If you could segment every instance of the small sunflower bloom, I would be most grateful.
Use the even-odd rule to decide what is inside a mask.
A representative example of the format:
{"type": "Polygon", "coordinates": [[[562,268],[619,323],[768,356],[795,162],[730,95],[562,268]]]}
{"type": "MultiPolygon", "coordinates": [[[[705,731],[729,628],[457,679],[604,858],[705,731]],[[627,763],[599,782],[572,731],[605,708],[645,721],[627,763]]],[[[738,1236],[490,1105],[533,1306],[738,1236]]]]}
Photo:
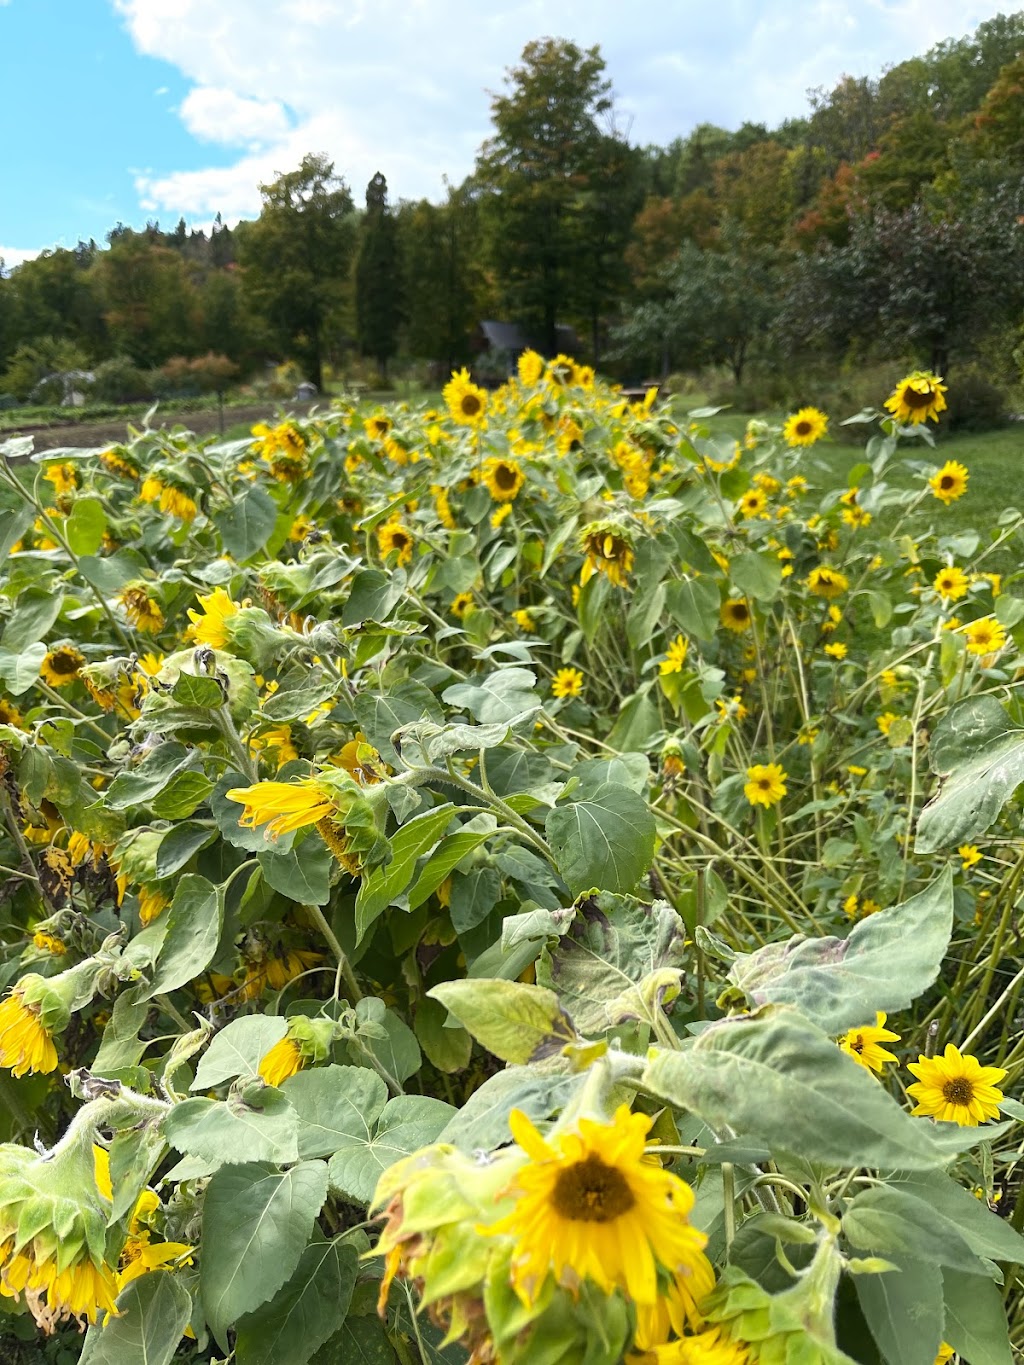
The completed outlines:
{"type": "Polygon", "coordinates": [[[922,1115],[964,1126],[976,1126],[999,1116],[999,1103],[1004,1097],[997,1084],[1007,1075],[1006,1069],[981,1066],[975,1057],[963,1054],[951,1043],[946,1045],[943,1055],[931,1058],[921,1055],[917,1063],[908,1063],[908,1069],[918,1080],[907,1088],[907,1094],[917,1103],[911,1114],[922,1115]]]}
{"type": "Polygon", "coordinates": [[[721,608],[720,617],[722,625],[727,629],[739,635],[752,627],[752,615],[750,607],[745,598],[732,598],[725,601],[721,608]]]}
{"type": "Polygon", "coordinates": [[[139,630],[148,633],[155,633],[164,627],[164,616],[160,604],[152,598],[143,586],[128,586],[118,594],[117,600],[124,609],[129,621],[139,630]]]}
{"type": "Polygon", "coordinates": [[[582,672],[574,668],[568,667],[557,670],[551,685],[552,695],[557,698],[578,697],[582,694],[585,680],[582,672]]]}
{"type": "Polygon", "coordinates": [[[450,613],[460,619],[464,618],[474,605],[474,596],[472,592],[463,592],[456,595],[449,607],[450,613]]]}
{"type": "Polygon", "coordinates": [[[839,597],[849,589],[849,581],[845,574],[827,565],[820,565],[812,569],[806,580],[806,586],[812,594],[829,600],[839,597]]]}
{"type": "Polygon", "coordinates": [[[812,446],[827,433],[828,416],[814,407],[805,407],[790,415],[785,422],[783,429],[783,436],[789,446],[812,446]]]}
{"type": "Polygon", "coordinates": [[[665,658],[659,662],[659,671],[662,676],[682,672],[688,652],[688,641],[681,633],[669,644],[665,658]]]}
{"type": "Polygon", "coordinates": [[[487,407],[487,392],[472,382],[468,370],[464,368],[458,372],[453,372],[451,379],[443,391],[443,397],[453,420],[459,424],[477,427],[483,424],[487,407]]]}
{"type": "Polygon", "coordinates": [[[876,717],[876,723],[879,730],[883,736],[888,736],[893,725],[902,718],[896,713],[887,711],[876,717]]]}
{"type": "Polygon", "coordinates": [[[376,533],[380,554],[385,559],[393,553],[397,555],[397,564],[402,568],[411,561],[414,542],[412,532],[397,518],[393,518],[377,526],[376,533]]]}
{"type": "Polygon", "coordinates": [[[525,387],[532,387],[539,383],[545,374],[545,361],[535,350],[527,349],[520,354],[517,365],[519,382],[525,387]]]}
{"type": "Polygon", "coordinates": [[[880,1045],[886,1042],[898,1042],[901,1036],[886,1028],[887,1015],[883,1012],[877,1012],[875,1025],[867,1025],[849,1030],[838,1042],[840,1049],[865,1068],[878,1073],[882,1072],[886,1063],[898,1061],[897,1057],[880,1045]]]}
{"type": "Polygon", "coordinates": [[[916,371],[900,381],[884,405],[901,425],[922,425],[928,418],[937,423],[939,413],[947,408],[945,397],[948,387],[942,384],[942,378],[929,371],[916,371]]]}
{"type": "Polygon", "coordinates": [[[60,688],[68,686],[78,678],[81,668],[86,664],[85,656],[73,645],[63,645],[47,652],[40,666],[40,675],[44,683],[54,688],[60,688]]]}
{"type": "Polygon", "coordinates": [[[962,870],[966,872],[972,868],[981,861],[983,856],[977,847],[969,844],[964,844],[958,847],[957,852],[961,859],[962,866],[962,870]]]}
{"type": "Polygon", "coordinates": [[[966,595],[969,585],[968,576],[958,566],[947,566],[938,573],[934,580],[932,585],[935,592],[946,601],[957,601],[966,595]]]}
{"type": "Polygon", "coordinates": [[[832,642],[824,646],[824,651],[826,655],[837,660],[841,660],[847,657],[848,649],[847,644],[840,642],[832,642]]]}
{"type": "Polygon", "coordinates": [[[956,461],[947,461],[928,481],[932,494],[947,506],[966,492],[969,475],[968,469],[962,464],[956,461]]]}
{"type": "Polygon", "coordinates": [[[753,765],[747,769],[747,780],[744,785],[744,792],[749,803],[753,806],[763,805],[767,808],[778,804],[787,793],[786,782],[788,775],[780,764],[773,763],[765,765],[753,765]]]}
{"type": "Polygon", "coordinates": [[[268,1086],[279,1086],[282,1082],[302,1069],[305,1064],[298,1041],[287,1035],[273,1045],[262,1058],[259,1065],[259,1074],[268,1086]]]}
{"type": "Polygon", "coordinates": [[[967,652],[980,657],[997,654],[1007,643],[1007,635],[1003,625],[991,617],[985,617],[971,623],[964,632],[967,652]]]}
{"type": "Polygon", "coordinates": [[[510,1213],[487,1228],[487,1233],[510,1235],[515,1241],[511,1265],[512,1284],[518,1296],[528,1307],[536,1302],[549,1277],[572,1288],[589,1279],[606,1295],[621,1287],[637,1305],[654,1306],[660,1299],[659,1268],[673,1278],[689,1312],[713,1288],[713,1271],[704,1253],[707,1237],[688,1222],[695,1198],[689,1186],[646,1154],[646,1142],[652,1119],[621,1106],[609,1123],[581,1117],[575,1129],[544,1139],[523,1112],[513,1109],[509,1119],[513,1137],[528,1159],[515,1175],[507,1193],[516,1200],[510,1213]]]}
{"type": "Polygon", "coordinates": [[[196,642],[214,649],[224,649],[228,643],[227,621],[242,609],[223,587],[216,587],[209,595],[197,597],[201,612],[189,608],[188,615],[192,625],[190,629],[191,636],[196,642]]]}
{"type": "Polygon", "coordinates": [[[512,618],[519,629],[525,632],[534,632],[537,628],[536,623],[533,617],[527,609],[518,609],[512,612],[512,618]]]}
{"type": "Polygon", "coordinates": [[[485,461],[482,470],[483,483],[487,488],[493,501],[501,503],[511,503],[516,497],[526,481],[525,472],[517,460],[504,458],[492,458],[485,461]]]}
{"type": "Polygon", "coordinates": [[[293,782],[264,781],[245,788],[232,788],[226,794],[228,799],[243,805],[244,809],[238,821],[241,826],[255,829],[266,824],[266,835],[271,838],[318,823],[333,813],[334,805],[330,791],[317,777],[305,777],[293,782]]]}
{"type": "Polygon", "coordinates": [[[761,516],[767,507],[768,499],[764,491],[758,488],[751,488],[740,497],[737,506],[739,511],[744,518],[752,518],[761,516]]]}

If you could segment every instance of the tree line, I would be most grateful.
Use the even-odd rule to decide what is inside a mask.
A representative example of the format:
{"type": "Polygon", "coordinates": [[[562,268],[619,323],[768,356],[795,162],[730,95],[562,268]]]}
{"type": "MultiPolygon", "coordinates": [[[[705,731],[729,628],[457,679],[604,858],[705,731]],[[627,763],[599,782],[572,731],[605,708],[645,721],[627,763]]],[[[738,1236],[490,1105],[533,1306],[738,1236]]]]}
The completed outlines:
{"type": "Polygon", "coordinates": [[[940,371],[975,362],[1005,381],[1017,374],[1024,299],[1024,12],[984,22],[974,33],[894,65],[877,78],[844,78],[832,89],[810,91],[808,114],[773,127],[747,122],[734,132],[706,123],[665,146],[634,146],[623,129],[601,50],[554,38],[530,42],[491,103],[492,128],[471,174],[439,202],[390,202],[384,174],[374,175],[360,204],[328,158],[314,154],[261,190],[260,215],[231,229],[218,220],[209,232],[115,227],[106,242],[50,251],[0,276],[0,389],[24,400],[48,373],[89,371],[98,396],[118,398],[134,385],[216,387],[276,360],[290,359],[313,383],[357,353],[386,377],[389,366],[419,362],[439,376],[467,361],[501,372],[505,358],[476,355],[473,330],[482,317],[516,321],[543,350],[555,354],[558,324],[574,326],[588,359],[625,375],[722,366],[739,386],[753,372],[798,375],[823,364],[897,356],[940,371]]]}

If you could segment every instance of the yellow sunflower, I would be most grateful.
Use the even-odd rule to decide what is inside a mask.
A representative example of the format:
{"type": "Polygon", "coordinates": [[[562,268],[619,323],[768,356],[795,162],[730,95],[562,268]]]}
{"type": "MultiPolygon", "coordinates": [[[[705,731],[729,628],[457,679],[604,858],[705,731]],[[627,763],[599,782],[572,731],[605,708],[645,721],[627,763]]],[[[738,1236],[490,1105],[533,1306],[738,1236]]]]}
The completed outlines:
{"type": "Polygon", "coordinates": [[[57,496],[74,491],[78,485],[77,473],[73,464],[67,463],[58,463],[47,466],[42,477],[52,483],[57,496]]]}
{"type": "Polygon", "coordinates": [[[673,673],[682,672],[687,655],[688,647],[688,640],[680,634],[668,646],[665,659],[660,661],[659,668],[661,675],[667,675],[673,673]]]}
{"type": "Polygon", "coordinates": [[[586,558],[580,577],[581,585],[585,585],[596,571],[602,573],[616,586],[625,587],[634,562],[634,548],[623,528],[611,522],[593,522],[582,529],[581,542],[586,558]]]}
{"type": "Polygon", "coordinates": [[[472,382],[468,370],[464,369],[454,374],[443,391],[443,396],[453,420],[462,425],[477,426],[481,425],[485,417],[487,405],[487,393],[472,382]]]}
{"type": "Polygon", "coordinates": [[[827,599],[833,599],[841,595],[849,589],[849,580],[843,573],[827,565],[819,565],[812,570],[806,580],[806,585],[811,594],[827,599]]]}
{"type": "Polygon", "coordinates": [[[502,503],[514,501],[525,482],[525,473],[519,463],[513,459],[491,458],[484,462],[482,470],[483,481],[494,501],[502,503]]]}
{"type": "Polygon", "coordinates": [[[118,477],[135,480],[139,477],[139,467],[124,446],[115,446],[101,453],[99,459],[103,467],[110,473],[118,477]]]}
{"type": "Polygon", "coordinates": [[[329,816],[334,809],[330,791],[315,777],[304,777],[292,782],[264,781],[245,788],[232,788],[226,794],[228,799],[245,806],[238,824],[254,829],[266,824],[266,834],[271,838],[312,825],[329,816]]]}
{"type": "Polygon", "coordinates": [[[977,846],[964,844],[958,847],[957,852],[962,861],[962,870],[967,871],[981,861],[983,856],[977,846]]]}
{"type": "Polygon", "coordinates": [[[117,599],[124,609],[131,623],[144,633],[155,633],[164,627],[164,617],[160,604],[151,598],[145,588],[140,586],[128,586],[119,593],[117,599]]]}
{"type": "Polygon", "coordinates": [[[884,405],[894,416],[896,421],[903,425],[920,425],[929,418],[937,423],[939,413],[948,408],[944,396],[949,387],[942,384],[941,377],[927,371],[916,371],[900,381],[884,405]]]}
{"type": "Polygon", "coordinates": [[[33,934],[32,939],[33,947],[52,956],[64,956],[67,952],[66,944],[58,937],[43,929],[37,929],[33,934]]]}
{"type": "Polygon", "coordinates": [[[397,517],[378,525],[376,532],[379,551],[384,558],[393,553],[397,554],[397,564],[402,567],[411,561],[414,542],[412,533],[397,517]]]}
{"type": "Polygon", "coordinates": [[[50,686],[56,688],[67,686],[75,681],[85,663],[85,656],[73,645],[63,645],[47,653],[40,667],[40,675],[43,681],[50,686]]]}
{"type": "MultiPolygon", "coordinates": [[[[626,1365],[751,1365],[751,1357],[745,1344],[734,1341],[717,1325],[695,1334],[683,1336],[671,1342],[663,1341],[644,1350],[640,1354],[630,1353],[626,1355],[626,1365]]],[[[637,1345],[641,1342],[638,1330],[637,1345]]]]}
{"type": "Polygon", "coordinates": [[[11,1069],[13,1075],[19,1077],[29,1073],[47,1074],[55,1070],[59,1061],[51,1034],[41,1021],[39,1008],[25,1000],[17,984],[0,1005],[0,1067],[11,1069]]]}
{"type": "Polygon", "coordinates": [[[838,1042],[841,1050],[867,1069],[881,1073],[886,1063],[898,1061],[897,1057],[880,1045],[885,1042],[899,1041],[900,1035],[885,1028],[887,1016],[882,1012],[877,1012],[875,1025],[867,1025],[849,1030],[838,1042]]]}
{"type": "Polygon", "coordinates": [[[969,472],[965,466],[956,461],[947,461],[929,481],[929,486],[934,496],[947,505],[962,496],[966,491],[969,476],[969,472]]]}
{"type": "Polygon", "coordinates": [[[164,889],[154,886],[141,886],[138,891],[139,913],[140,922],[144,927],[160,916],[170,903],[171,897],[164,889]]]}
{"type": "Polygon", "coordinates": [[[191,523],[199,511],[196,502],[183,490],[170,485],[164,485],[159,496],[159,508],[162,513],[169,515],[185,523],[191,523]]]}
{"type": "Polygon", "coordinates": [[[811,446],[826,434],[828,425],[828,416],[814,407],[804,407],[788,417],[783,428],[784,439],[791,446],[811,446]]]}
{"type": "Polygon", "coordinates": [[[305,1061],[298,1040],[287,1035],[269,1049],[259,1063],[259,1073],[268,1086],[277,1086],[304,1067],[305,1061]]]}
{"type": "Polygon", "coordinates": [[[907,1088],[907,1094],[916,1101],[913,1115],[924,1115],[965,1126],[974,1126],[999,1117],[999,1103],[1004,1097],[996,1085],[1008,1074],[1004,1068],[981,1066],[975,1057],[961,1054],[957,1047],[950,1042],[942,1055],[931,1058],[921,1055],[917,1063],[908,1063],[908,1069],[918,1080],[907,1088]]]}
{"type": "Polygon", "coordinates": [[[5,698],[0,697],[0,725],[6,725],[15,728],[21,728],[23,724],[23,715],[14,704],[5,698]]]}
{"type": "Polygon", "coordinates": [[[985,617],[971,623],[964,632],[967,651],[975,656],[985,656],[996,653],[1002,649],[1007,641],[1007,635],[1003,625],[991,617],[985,617]]]}
{"type": "Polygon", "coordinates": [[[744,518],[752,518],[761,515],[767,506],[768,499],[764,491],[758,488],[752,488],[742,495],[737,505],[740,512],[744,518]]]}
{"type": "Polygon", "coordinates": [[[829,643],[824,646],[824,653],[828,656],[837,660],[842,660],[846,658],[848,651],[848,646],[844,643],[838,641],[833,643],[829,643]]]}
{"type": "Polygon", "coordinates": [[[388,437],[392,429],[392,420],[386,415],[379,412],[364,420],[363,424],[365,432],[374,439],[382,441],[388,437]]]}
{"type": "Polygon", "coordinates": [[[744,792],[749,803],[754,806],[760,805],[770,807],[778,803],[786,795],[787,789],[785,783],[788,775],[780,764],[773,763],[765,765],[753,765],[747,769],[747,780],[744,786],[744,792]]]}
{"type": "Polygon", "coordinates": [[[527,387],[531,387],[539,383],[545,373],[545,363],[542,357],[535,351],[530,348],[521,353],[517,365],[518,376],[521,384],[527,387]]]}
{"type": "Polygon", "coordinates": [[[703,1250],[708,1239],[688,1222],[695,1199],[689,1186],[644,1152],[652,1119],[621,1106],[609,1123],[581,1117],[575,1129],[544,1140],[524,1113],[514,1109],[508,1118],[514,1139],[529,1160],[515,1175],[509,1192],[516,1199],[511,1212],[486,1230],[515,1238],[511,1267],[513,1288],[527,1306],[535,1302],[549,1276],[573,1289],[589,1278],[606,1295],[621,1287],[636,1304],[653,1305],[660,1297],[659,1269],[679,1282],[692,1298],[702,1297],[713,1284],[713,1273],[703,1250]]]}
{"type": "Polygon", "coordinates": [[[721,608],[721,622],[725,628],[738,634],[750,629],[752,622],[752,615],[750,607],[745,598],[733,598],[725,601],[721,608]]]}
{"type": "Polygon", "coordinates": [[[240,605],[234,602],[224,587],[216,587],[209,595],[197,597],[201,613],[189,608],[188,615],[192,623],[190,634],[195,641],[215,649],[223,649],[228,643],[226,622],[240,611],[240,605]]]}
{"type": "Polygon", "coordinates": [[[526,632],[533,632],[537,629],[535,620],[527,609],[518,609],[512,612],[512,617],[519,629],[526,632]]]}
{"type": "Polygon", "coordinates": [[[578,370],[573,358],[561,353],[548,363],[547,370],[547,377],[549,382],[556,387],[568,387],[574,385],[578,382],[578,370]]]}
{"type": "Polygon", "coordinates": [[[935,592],[944,599],[950,601],[955,601],[965,596],[968,590],[969,582],[967,575],[958,566],[947,566],[938,573],[932,585],[935,592]]]}
{"type": "Polygon", "coordinates": [[[583,673],[577,669],[568,667],[557,670],[552,682],[552,695],[557,698],[572,697],[581,696],[585,681],[583,673]]]}

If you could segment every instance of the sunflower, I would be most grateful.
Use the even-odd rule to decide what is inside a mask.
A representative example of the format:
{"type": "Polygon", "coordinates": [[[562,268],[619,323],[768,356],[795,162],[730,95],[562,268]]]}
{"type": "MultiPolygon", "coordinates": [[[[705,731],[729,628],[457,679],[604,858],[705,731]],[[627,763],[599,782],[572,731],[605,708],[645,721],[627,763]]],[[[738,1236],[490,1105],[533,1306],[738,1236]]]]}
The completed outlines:
{"type": "Polygon", "coordinates": [[[535,351],[530,348],[521,353],[517,365],[518,377],[521,384],[527,387],[531,387],[539,383],[545,373],[545,363],[542,357],[535,351]]]}
{"type": "Polygon", "coordinates": [[[433,485],[430,489],[435,501],[435,510],[440,524],[447,529],[452,530],[456,529],[457,524],[451,509],[448,490],[440,485],[433,485]]]}
{"type": "Polygon", "coordinates": [[[48,466],[45,470],[43,476],[46,480],[52,483],[57,496],[74,491],[78,485],[77,475],[74,465],[67,463],[58,463],[48,466]]]}
{"type": "Polygon", "coordinates": [[[785,783],[788,775],[778,763],[763,765],[753,765],[747,769],[747,780],[744,786],[744,792],[749,803],[754,806],[761,805],[768,807],[775,805],[786,795],[787,789],[785,783]]]}
{"type": "Polygon", "coordinates": [[[815,407],[804,407],[788,417],[783,428],[784,439],[791,446],[811,446],[827,434],[828,417],[815,407]]]}
{"type": "Polygon", "coordinates": [[[123,606],[130,621],[141,631],[152,634],[164,627],[164,617],[160,604],[152,599],[144,587],[138,586],[130,586],[123,589],[118,595],[118,601],[123,606]]]}
{"type": "Polygon", "coordinates": [[[535,620],[527,609],[518,609],[512,612],[512,617],[519,629],[525,632],[534,632],[537,628],[535,620]]]}
{"type": "Polygon", "coordinates": [[[659,664],[660,675],[666,675],[682,671],[686,659],[688,648],[688,641],[681,633],[668,646],[665,659],[661,660],[659,664]]]}
{"type": "Polygon", "coordinates": [[[768,499],[764,491],[760,489],[750,489],[741,496],[737,505],[741,515],[745,518],[753,518],[761,515],[767,506],[768,499]]]}
{"type": "Polygon", "coordinates": [[[315,530],[315,524],[306,514],[300,513],[293,520],[289,529],[288,540],[299,543],[304,542],[312,531],[315,530]]]}
{"type": "Polygon", "coordinates": [[[135,480],[139,477],[139,467],[124,446],[115,446],[101,453],[99,459],[102,466],[110,473],[118,477],[135,480]]]}
{"type": "Polygon", "coordinates": [[[462,425],[477,426],[481,425],[485,416],[487,405],[487,393],[471,381],[468,370],[464,369],[452,374],[452,378],[443,390],[443,396],[453,420],[462,425]]]}
{"type": "Polygon", "coordinates": [[[60,938],[43,929],[37,929],[33,934],[32,940],[33,946],[39,950],[52,956],[64,956],[67,952],[67,946],[60,938]]]}
{"type": "Polygon", "coordinates": [[[985,656],[999,652],[1007,642],[1007,635],[1003,625],[991,617],[985,617],[971,623],[964,632],[967,643],[966,647],[968,652],[977,656],[985,656]]]}
{"type": "Polygon", "coordinates": [[[40,666],[40,675],[43,681],[50,686],[56,688],[67,686],[75,681],[85,663],[85,656],[73,645],[63,645],[47,653],[40,666]]]}
{"type": "Polygon", "coordinates": [[[388,437],[392,429],[392,421],[388,416],[382,413],[377,413],[363,420],[364,429],[371,438],[382,441],[388,437]]]}
{"type": "Polygon", "coordinates": [[[47,1074],[56,1069],[58,1062],[57,1054],[50,1032],[41,1022],[39,1006],[26,1001],[21,990],[16,984],[0,1005],[0,1067],[9,1068],[16,1077],[31,1073],[47,1074]]]}
{"type": "Polygon", "coordinates": [[[934,496],[947,505],[965,494],[970,473],[965,466],[955,461],[947,461],[929,481],[929,486],[934,496]]]}
{"type": "Polygon", "coordinates": [[[139,916],[142,925],[146,926],[161,915],[170,903],[171,898],[169,894],[161,888],[154,886],[141,886],[138,892],[139,916]]]}
{"type": "Polygon", "coordinates": [[[497,530],[502,526],[504,522],[510,515],[512,511],[512,505],[509,501],[499,505],[491,515],[489,522],[492,529],[497,530]]]}
{"type": "Polygon", "coordinates": [[[379,550],[384,559],[393,553],[397,553],[397,564],[402,567],[411,561],[414,541],[411,531],[397,517],[378,525],[376,532],[379,550]]]}
{"type": "Polygon", "coordinates": [[[849,588],[849,580],[843,573],[827,565],[819,565],[813,569],[806,580],[806,585],[811,594],[827,599],[833,599],[843,594],[849,588]]]}
{"type": "Polygon", "coordinates": [[[492,458],[485,461],[482,469],[483,481],[494,501],[504,503],[513,501],[525,483],[525,474],[520,464],[516,460],[497,458],[492,458]]]}
{"type": "Polygon", "coordinates": [[[937,423],[939,413],[948,408],[944,397],[948,387],[943,385],[941,377],[927,371],[916,371],[900,381],[892,394],[885,402],[884,407],[892,412],[897,422],[903,425],[920,425],[929,418],[937,423]]]}
{"type": "Polygon", "coordinates": [[[969,844],[963,844],[957,848],[957,852],[962,861],[962,871],[968,871],[981,861],[983,856],[977,847],[969,844]]]}
{"type": "Polygon", "coordinates": [[[14,704],[5,698],[0,697],[0,725],[6,725],[15,728],[21,728],[23,724],[23,715],[14,704]]]}
{"type": "Polygon", "coordinates": [[[198,597],[198,602],[203,614],[189,608],[188,615],[191,622],[190,634],[196,642],[214,649],[222,649],[228,644],[227,621],[239,612],[240,608],[223,587],[216,587],[211,594],[198,597]]]}
{"type": "Polygon", "coordinates": [[[969,582],[966,574],[957,566],[948,566],[939,572],[932,584],[934,591],[945,600],[956,601],[965,596],[968,590],[969,582]]]}
{"type": "Polygon", "coordinates": [[[913,1115],[924,1115],[965,1126],[975,1126],[999,1116],[999,1102],[1004,1098],[997,1085],[1007,1074],[1005,1069],[981,1066],[975,1057],[961,1054],[956,1046],[949,1042],[942,1057],[929,1058],[922,1054],[917,1063],[908,1063],[908,1069],[918,1080],[907,1088],[907,1094],[916,1101],[913,1115]]]}
{"type": "Polygon", "coordinates": [[[268,1086],[278,1086],[285,1080],[302,1069],[306,1060],[302,1054],[299,1041],[287,1035],[269,1049],[259,1063],[259,1073],[268,1086]]]}
{"type": "Polygon", "coordinates": [[[568,387],[574,385],[578,382],[578,370],[573,358],[561,353],[548,363],[547,370],[547,380],[556,387],[568,387]]]}
{"type": "Polygon", "coordinates": [[[248,745],[251,752],[264,756],[275,769],[279,769],[286,763],[300,757],[293,741],[291,727],[287,724],[281,724],[263,729],[260,734],[249,738],[248,745]]]}
{"type": "Polygon", "coordinates": [[[824,653],[830,657],[838,660],[842,660],[846,658],[848,651],[847,644],[840,642],[827,643],[824,647],[824,653]]]}
{"type": "Polygon", "coordinates": [[[900,1035],[885,1028],[887,1015],[882,1012],[877,1012],[875,1025],[867,1025],[849,1030],[837,1043],[841,1050],[867,1069],[881,1073],[886,1063],[899,1060],[894,1055],[881,1046],[882,1042],[899,1041],[900,1035]]]}
{"type": "Polygon", "coordinates": [[[450,613],[460,619],[464,617],[474,605],[474,597],[472,592],[463,592],[456,595],[449,607],[450,613]]]}
{"type": "MultiPolygon", "coordinates": [[[[640,1354],[630,1353],[626,1355],[626,1365],[750,1365],[752,1359],[745,1344],[734,1341],[718,1327],[712,1327],[693,1335],[687,1335],[671,1342],[665,1342],[649,1347],[640,1354]]],[[[637,1343],[640,1338],[638,1331],[637,1343]]]]}
{"type": "Polygon", "coordinates": [[[54,1242],[52,1229],[47,1229],[50,1235],[45,1243],[38,1236],[14,1251],[14,1236],[0,1244],[0,1293],[18,1300],[23,1294],[36,1323],[46,1332],[52,1332],[57,1322],[66,1317],[94,1323],[101,1314],[117,1315],[115,1304],[118,1288],[113,1270],[103,1262],[94,1260],[85,1241],[81,1242],[73,1259],[64,1256],[59,1242],[54,1242]]]}
{"type": "Polygon", "coordinates": [[[595,572],[601,572],[616,586],[625,587],[634,562],[634,548],[623,528],[612,522],[589,523],[581,532],[581,542],[586,558],[580,577],[580,585],[585,585],[595,572]]]}
{"type": "Polygon", "coordinates": [[[281,990],[291,982],[308,970],[318,965],[323,959],[323,955],[311,950],[292,948],[284,948],[265,959],[263,970],[266,982],[272,990],[281,990]]]}
{"type": "Polygon", "coordinates": [[[745,598],[733,598],[725,601],[721,608],[721,622],[725,628],[736,633],[741,633],[749,629],[752,624],[752,614],[749,606],[745,598]]]}
{"type": "Polygon", "coordinates": [[[169,515],[185,523],[191,523],[197,514],[198,508],[196,503],[185,491],[171,485],[167,485],[162,488],[159,498],[159,508],[162,513],[169,515]]]}
{"type": "Polygon", "coordinates": [[[313,825],[330,815],[335,810],[330,792],[316,777],[306,777],[290,783],[273,781],[261,782],[245,788],[232,788],[226,794],[227,798],[244,806],[238,824],[254,829],[265,824],[267,837],[275,838],[279,835],[313,825]]]}
{"type": "Polygon", "coordinates": [[[688,1222],[695,1199],[689,1186],[644,1153],[652,1118],[621,1106],[608,1123],[581,1117],[574,1129],[545,1140],[522,1111],[513,1110],[508,1119],[514,1139],[529,1160],[515,1175],[509,1192],[516,1199],[510,1214],[490,1226],[488,1232],[511,1235],[515,1240],[511,1266],[512,1287],[527,1307],[535,1303],[549,1275],[574,1290],[587,1278],[607,1295],[621,1286],[636,1304],[655,1305],[660,1295],[659,1268],[679,1282],[682,1292],[695,1299],[704,1295],[713,1283],[713,1272],[703,1251],[707,1238],[688,1222]]]}
{"type": "Polygon", "coordinates": [[[557,698],[572,697],[579,697],[582,693],[585,680],[582,671],[568,666],[557,671],[552,681],[552,695],[557,698]]]}

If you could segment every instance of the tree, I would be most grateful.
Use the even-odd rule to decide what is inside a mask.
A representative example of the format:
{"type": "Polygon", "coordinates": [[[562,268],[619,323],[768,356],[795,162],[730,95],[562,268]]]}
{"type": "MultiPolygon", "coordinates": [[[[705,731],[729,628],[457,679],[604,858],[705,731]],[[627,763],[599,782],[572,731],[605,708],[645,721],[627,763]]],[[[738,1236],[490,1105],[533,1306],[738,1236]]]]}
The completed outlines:
{"type": "Polygon", "coordinates": [[[355,236],[355,222],[351,195],[343,180],[335,176],[333,164],[323,155],[307,155],[298,169],[261,188],[262,204],[260,218],[237,228],[235,235],[246,295],[253,307],[264,316],[277,343],[303,366],[308,378],[322,388],[324,358],[341,333],[341,310],[346,298],[355,236]]]}
{"type": "MultiPolygon", "coordinates": [[[[475,175],[482,192],[488,254],[504,304],[516,320],[535,330],[550,355],[557,351],[556,325],[574,312],[592,313],[593,284],[611,253],[624,251],[630,224],[618,212],[617,196],[633,194],[634,169],[614,128],[604,129],[612,113],[611,87],[598,46],[582,51],[572,42],[547,38],[527,44],[520,65],[507,72],[507,93],[492,96],[493,137],[482,146],[475,175]]],[[[618,287],[618,280],[609,280],[609,294],[618,287]]]]}
{"type": "Polygon", "coordinates": [[[479,205],[470,188],[449,187],[446,202],[438,206],[427,201],[403,204],[396,215],[403,272],[407,285],[405,300],[405,346],[411,355],[437,362],[444,376],[469,361],[469,339],[473,324],[488,312],[482,305],[485,286],[481,267],[479,205]]]}
{"type": "Polygon", "coordinates": [[[140,233],[124,232],[112,238],[109,250],[100,256],[97,267],[105,308],[105,317],[114,352],[130,357],[136,366],[147,367],[157,366],[173,354],[193,354],[197,346],[199,304],[186,266],[179,253],[158,243],[149,231],[140,233]]]}
{"type": "Polygon", "coordinates": [[[366,191],[366,212],[360,227],[359,253],[356,264],[355,289],[356,332],[360,351],[376,360],[385,379],[389,360],[396,353],[402,309],[402,287],[396,224],[387,201],[387,181],[378,171],[368,183],[366,191]]]}

